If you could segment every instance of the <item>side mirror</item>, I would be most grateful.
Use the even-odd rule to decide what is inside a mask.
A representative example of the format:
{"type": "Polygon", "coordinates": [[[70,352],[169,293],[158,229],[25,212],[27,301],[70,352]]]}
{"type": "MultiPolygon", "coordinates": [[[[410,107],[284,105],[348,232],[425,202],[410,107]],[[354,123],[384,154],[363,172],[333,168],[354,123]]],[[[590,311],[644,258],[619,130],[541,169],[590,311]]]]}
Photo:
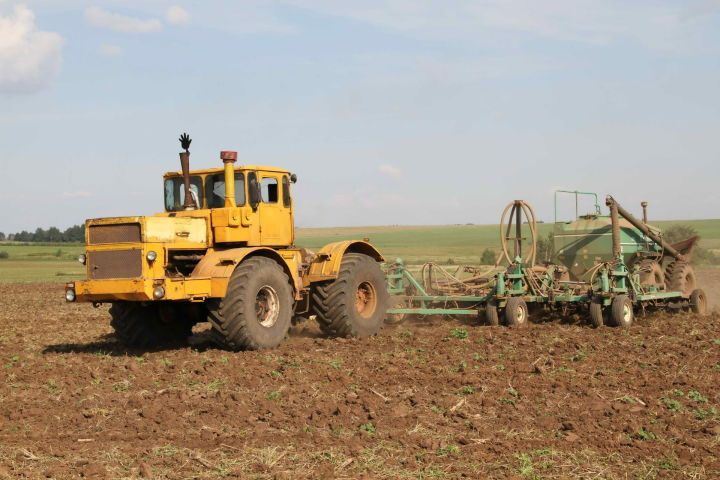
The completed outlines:
{"type": "Polygon", "coordinates": [[[297,181],[297,175],[293,173],[293,174],[290,175],[290,179],[291,183],[295,184],[297,181]]]}
{"type": "Polygon", "coordinates": [[[257,180],[257,176],[255,172],[251,172],[248,176],[248,189],[249,203],[254,212],[257,209],[261,199],[261,194],[260,185],[257,180]]]}

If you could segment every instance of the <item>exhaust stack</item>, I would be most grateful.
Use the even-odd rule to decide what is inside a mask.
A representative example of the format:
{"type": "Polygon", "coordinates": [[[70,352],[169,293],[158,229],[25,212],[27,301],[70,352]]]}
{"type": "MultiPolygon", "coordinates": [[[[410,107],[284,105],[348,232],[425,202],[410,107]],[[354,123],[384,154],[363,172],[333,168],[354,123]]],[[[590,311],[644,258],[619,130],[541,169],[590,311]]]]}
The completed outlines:
{"type": "Polygon", "coordinates": [[[221,151],[220,156],[224,164],[225,192],[225,207],[236,207],[235,194],[235,183],[234,164],[237,159],[237,151],[221,151]]]}
{"type": "Polygon", "coordinates": [[[185,194],[183,206],[185,210],[192,210],[198,207],[193,200],[190,188],[189,160],[190,156],[189,148],[192,141],[187,133],[183,133],[179,139],[181,146],[185,151],[179,153],[183,177],[185,194]]]}

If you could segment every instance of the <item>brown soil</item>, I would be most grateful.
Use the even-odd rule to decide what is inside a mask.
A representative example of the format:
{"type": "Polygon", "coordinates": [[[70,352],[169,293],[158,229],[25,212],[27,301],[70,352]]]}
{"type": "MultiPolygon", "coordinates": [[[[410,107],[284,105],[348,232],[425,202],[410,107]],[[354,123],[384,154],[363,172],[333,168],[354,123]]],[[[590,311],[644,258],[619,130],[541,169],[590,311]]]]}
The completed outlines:
{"type": "Polygon", "coordinates": [[[152,352],[128,350],[117,345],[111,333],[107,309],[64,303],[61,286],[54,284],[1,284],[0,289],[0,478],[556,478],[720,478],[720,315],[659,314],[639,319],[631,329],[593,329],[578,323],[556,320],[519,329],[477,326],[458,320],[436,319],[385,329],[379,336],[360,340],[323,338],[312,321],[296,328],[286,343],[275,351],[230,353],[213,348],[176,347],[152,352]]]}
{"type": "Polygon", "coordinates": [[[712,309],[720,309],[720,269],[714,269],[710,270],[696,270],[697,279],[700,287],[704,290],[708,298],[709,307],[712,309]]]}

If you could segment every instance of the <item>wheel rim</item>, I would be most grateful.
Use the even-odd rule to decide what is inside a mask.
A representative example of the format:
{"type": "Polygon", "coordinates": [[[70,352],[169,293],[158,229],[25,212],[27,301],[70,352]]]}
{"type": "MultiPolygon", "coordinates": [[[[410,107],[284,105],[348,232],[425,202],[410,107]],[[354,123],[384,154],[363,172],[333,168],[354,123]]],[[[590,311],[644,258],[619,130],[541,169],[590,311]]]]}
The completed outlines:
{"type": "Polygon", "coordinates": [[[277,292],[270,286],[263,286],[258,292],[256,296],[255,307],[256,317],[261,326],[268,328],[271,327],[276,323],[279,316],[280,304],[277,292]]]}
{"type": "Polygon", "coordinates": [[[622,316],[624,323],[628,323],[632,321],[632,316],[633,314],[631,305],[627,304],[626,302],[623,306],[622,316]]]}
{"type": "Polygon", "coordinates": [[[515,315],[516,323],[519,325],[525,323],[526,319],[526,310],[522,306],[518,306],[516,310],[515,315]]]}
{"type": "Polygon", "coordinates": [[[375,311],[377,303],[377,295],[374,286],[369,282],[362,282],[357,286],[355,305],[357,311],[364,319],[372,316],[375,311]]]}

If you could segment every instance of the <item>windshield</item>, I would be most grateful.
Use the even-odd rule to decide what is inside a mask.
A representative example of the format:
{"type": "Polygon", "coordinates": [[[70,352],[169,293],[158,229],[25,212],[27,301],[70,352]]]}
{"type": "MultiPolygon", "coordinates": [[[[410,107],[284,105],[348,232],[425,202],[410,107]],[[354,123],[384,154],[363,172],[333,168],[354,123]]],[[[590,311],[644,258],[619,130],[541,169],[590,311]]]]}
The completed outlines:
{"type": "MultiPolygon", "coordinates": [[[[206,198],[208,208],[221,208],[225,206],[225,179],[223,173],[213,175],[209,175],[206,179],[206,198]]],[[[244,175],[236,171],[235,176],[235,198],[236,206],[243,206],[245,203],[245,194],[244,175]]]]}
{"type": "MultiPolygon", "coordinates": [[[[178,211],[183,210],[184,196],[184,185],[182,176],[165,179],[165,207],[166,211],[178,211]]],[[[196,208],[202,208],[202,180],[200,176],[191,176],[190,181],[190,188],[193,200],[196,204],[196,208]]]]}

